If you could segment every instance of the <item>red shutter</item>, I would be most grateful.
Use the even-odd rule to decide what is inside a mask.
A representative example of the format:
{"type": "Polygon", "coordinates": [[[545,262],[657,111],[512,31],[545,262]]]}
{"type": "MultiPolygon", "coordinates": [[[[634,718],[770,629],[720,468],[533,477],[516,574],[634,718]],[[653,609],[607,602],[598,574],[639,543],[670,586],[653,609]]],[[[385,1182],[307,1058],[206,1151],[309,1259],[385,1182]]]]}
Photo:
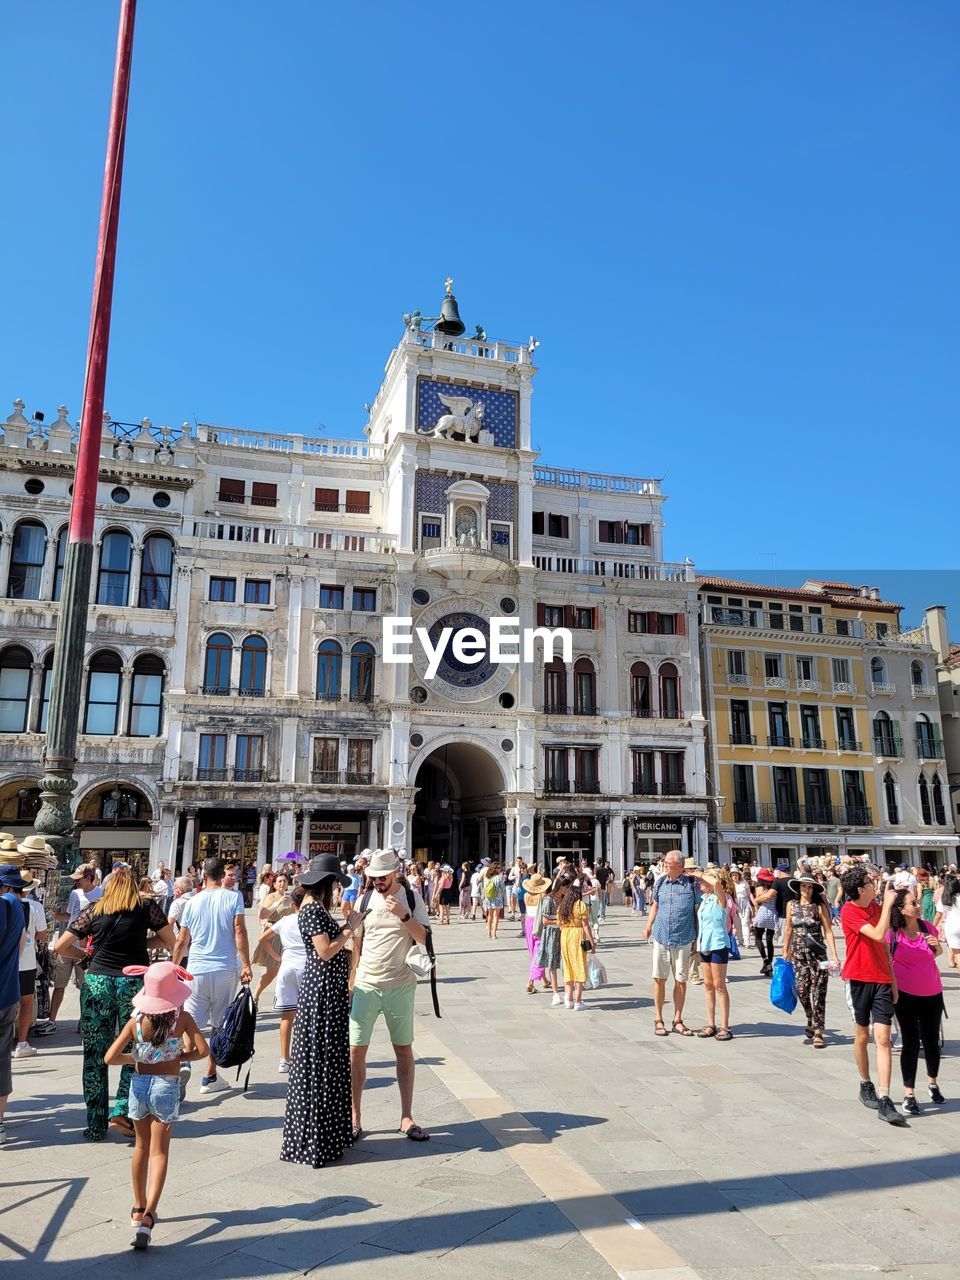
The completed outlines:
{"type": "Polygon", "coordinates": [[[624,522],[619,521],[617,522],[612,522],[613,537],[613,541],[618,544],[623,544],[625,541],[625,529],[624,522]]]}
{"type": "Polygon", "coordinates": [[[571,605],[563,605],[564,621],[564,626],[569,629],[575,628],[575,608],[571,605]]]}
{"type": "Polygon", "coordinates": [[[610,534],[610,522],[605,520],[600,520],[598,524],[598,540],[601,542],[609,542],[613,539],[610,534]]]}
{"type": "Polygon", "coordinates": [[[591,629],[595,630],[598,629],[598,610],[596,607],[592,609],[592,618],[591,629]]]}
{"type": "Polygon", "coordinates": [[[659,634],[659,614],[654,611],[649,611],[647,615],[647,634],[659,634]]]}
{"type": "Polygon", "coordinates": [[[652,526],[647,523],[641,525],[641,545],[648,546],[652,545],[652,526]]]}
{"type": "Polygon", "coordinates": [[[229,502],[243,502],[245,497],[245,490],[244,481],[225,477],[221,477],[219,483],[219,500],[229,502]]]}
{"type": "Polygon", "coordinates": [[[358,513],[368,514],[370,510],[370,494],[366,491],[359,491],[347,490],[345,500],[347,513],[358,513]]]}
{"type": "Polygon", "coordinates": [[[252,482],[252,499],[253,505],[270,506],[277,506],[278,491],[276,483],[252,482]]]}
{"type": "Polygon", "coordinates": [[[542,535],[544,534],[544,511],[534,511],[532,514],[532,533],[542,535]]]}
{"type": "Polygon", "coordinates": [[[678,635],[686,635],[685,615],[682,612],[675,615],[675,633],[678,635]]]}
{"type": "Polygon", "coordinates": [[[339,504],[339,489],[319,488],[315,488],[315,511],[324,511],[337,512],[339,504]]]}
{"type": "Polygon", "coordinates": [[[565,515],[560,517],[561,525],[561,535],[564,539],[569,537],[569,517],[565,515]]]}
{"type": "Polygon", "coordinates": [[[546,626],[546,604],[538,603],[536,607],[537,613],[537,626],[546,626]]]}

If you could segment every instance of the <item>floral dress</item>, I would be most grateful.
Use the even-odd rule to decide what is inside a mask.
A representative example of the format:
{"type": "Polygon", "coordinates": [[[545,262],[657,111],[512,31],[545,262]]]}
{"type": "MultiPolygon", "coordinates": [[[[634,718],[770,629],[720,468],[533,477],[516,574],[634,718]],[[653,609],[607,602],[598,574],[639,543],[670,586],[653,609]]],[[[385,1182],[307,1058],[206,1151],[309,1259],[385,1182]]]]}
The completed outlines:
{"type": "Polygon", "coordinates": [[[829,973],[819,967],[820,962],[828,958],[819,902],[807,903],[792,901],[787,905],[791,913],[792,935],[791,943],[798,998],[807,1016],[807,1025],[815,1031],[823,1032],[825,1021],[825,1008],[829,973]]]}
{"type": "Polygon", "coordinates": [[[300,910],[298,920],[307,956],[300,987],[297,1017],[295,1021],[290,1072],[280,1160],[305,1164],[318,1168],[340,1158],[352,1141],[352,1098],[349,1047],[349,953],[342,949],[329,961],[321,960],[311,939],[322,932],[334,941],[342,929],[319,903],[311,902],[300,910]]]}

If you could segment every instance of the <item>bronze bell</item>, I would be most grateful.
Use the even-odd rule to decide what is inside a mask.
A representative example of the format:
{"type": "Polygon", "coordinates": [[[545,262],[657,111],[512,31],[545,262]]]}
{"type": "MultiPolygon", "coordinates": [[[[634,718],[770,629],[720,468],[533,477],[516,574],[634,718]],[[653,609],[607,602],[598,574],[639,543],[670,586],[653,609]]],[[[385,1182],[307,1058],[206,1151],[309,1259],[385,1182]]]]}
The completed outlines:
{"type": "Polygon", "coordinates": [[[452,293],[448,292],[443,299],[441,309],[441,316],[435,325],[435,331],[451,336],[458,336],[464,334],[465,326],[460,317],[456,300],[452,293]]]}

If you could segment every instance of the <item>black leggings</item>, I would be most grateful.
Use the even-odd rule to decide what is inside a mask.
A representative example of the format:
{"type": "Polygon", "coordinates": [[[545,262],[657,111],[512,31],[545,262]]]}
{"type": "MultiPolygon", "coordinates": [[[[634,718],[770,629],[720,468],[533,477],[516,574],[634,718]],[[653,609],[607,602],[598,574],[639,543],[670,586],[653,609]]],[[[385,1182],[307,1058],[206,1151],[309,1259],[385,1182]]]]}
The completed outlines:
{"type": "Polygon", "coordinates": [[[753,928],[755,941],[763,962],[762,967],[772,966],[774,955],[774,929],[753,928]]]}
{"type": "Polygon", "coordinates": [[[919,996],[900,992],[895,1008],[902,1038],[900,1060],[902,1079],[905,1088],[914,1088],[921,1041],[928,1076],[934,1079],[938,1076],[941,1057],[939,1038],[943,1004],[942,994],[919,996]]]}

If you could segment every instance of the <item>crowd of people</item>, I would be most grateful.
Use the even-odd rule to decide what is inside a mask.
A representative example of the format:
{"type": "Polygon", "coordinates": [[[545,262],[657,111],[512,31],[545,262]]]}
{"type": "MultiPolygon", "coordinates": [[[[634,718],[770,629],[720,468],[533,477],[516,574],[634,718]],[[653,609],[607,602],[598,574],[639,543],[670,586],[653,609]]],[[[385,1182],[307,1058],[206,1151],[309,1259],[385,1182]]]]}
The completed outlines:
{"type": "MultiPolygon", "coordinates": [[[[208,857],[196,873],[174,877],[163,864],[145,881],[120,861],[104,879],[90,863],[76,868],[67,904],[47,918],[31,874],[14,865],[0,866],[0,1141],[12,1082],[11,1059],[37,1053],[29,1042],[39,949],[55,926],[49,1017],[35,1029],[52,1035],[69,982],[79,985],[85,1139],[99,1143],[113,1128],[133,1141],[131,1225],[137,1249],[149,1243],[166,1174],[171,1133],[191,1083],[191,1064],[201,1063],[199,1096],[227,1088],[207,1039],[220,1027],[238,991],[260,971],[253,996],[260,1003],[272,986],[280,1025],[280,1073],[289,1080],[280,1159],[318,1168],[335,1161],[363,1137],[362,1109],[367,1052],[375,1025],[383,1017],[396,1060],[400,1134],[419,1144],[431,1136],[414,1118],[414,1005],[417,979],[432,968],[434,929],[480,919],[491,943],[506,920],[525,942],[525,991],[550,993],[552,1006],[580,1013],[588,1009],[587,993],[607,981],[598,953],[616,878],[610,866],[560,859],[552,869],[490,859],[420,865],[399,850],[380,848],[344,864],[332,853],[262,871],[253,887],[257,937],[252,955],[238,865],[208,857]],[[121,1067],[111,1106],[108,1067],[121,1067]]],[[[754,946],[762,980],[786,961],[806,1020],[803,1044],[827,1048],[827,998],[831,978],[841,977],[863,1102],[889,1124],[903,1125],[920,1111],[915,1078],[923,1054],[929,1106],[945,1102],[939,1084],[943,988],[938,959],[960,968],[960,876],[904,866],[885,873],[854,857],[801,858],[796,868],[704,865],[674,849],[653,865],[633,867],[618,886],[650,947],[654,1035],[730,1042],[735,1036],[727,969],[754,946]],[[890,1095],[894,1023],[899,1035],[903,1101],[898,1108],[890,1095]],[[703,1026],[689,1025],[688,983],[703,986],[703,1026]],[[869,1064],[871,1035],[876,1057],[876,1084],[869,1064]]]]}

